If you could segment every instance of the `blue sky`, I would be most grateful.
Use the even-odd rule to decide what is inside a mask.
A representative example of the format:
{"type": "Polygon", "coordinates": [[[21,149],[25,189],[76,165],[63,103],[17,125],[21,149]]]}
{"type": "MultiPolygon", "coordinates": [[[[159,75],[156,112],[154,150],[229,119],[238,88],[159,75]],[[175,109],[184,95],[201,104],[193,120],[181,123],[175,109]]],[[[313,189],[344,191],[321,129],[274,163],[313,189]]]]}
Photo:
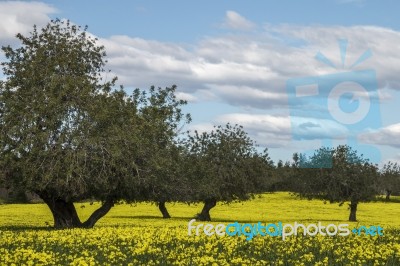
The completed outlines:
{"type": "Polygon", "coordinates": [[[273,160],[289,160],[293,152],[301,152],[311,150],[325,143],[337,144],[350,143],[376,162],[400,161],[400,120],[398,116],[400,95],[400,77],[397,73],[400,61],[400,17],[398,13],[400,2],[396,1],[339,0],[325,1],[176,1],[72,1],[0,1],[0,45],[18,45],[14,37],[17,32],[28,33],[33,24],[43,25],[51,18],[68,19],[79,25],[88,25],[90,32],[98,37],[107,50],[110,69],[128,89],[139,87],[144,89],[153,85],[162,87],[178,84],[178,96],[189,101],[186,111],[192,113],[193,122],[188,129],[202,131],[211,129],[213,125],[229,122],[242,124],[252,137],[263,147],[268,147],[273,160]],[[292,99],[288,91],[287,80],[298,81],[308,77],[317,77],[311,80],[318,83],[319,93],[310,98],[292,99]],[[317,53],[323,54],[333,63],[340,67],[334,69],[314,58],[317,53]],[[354,68],[349,68],[368,48],[372,56],[354,68]],[[356,82],[362,84],[361,89],[347,80],[350,76],[342,73],[354,73],[356,82]],[[338,42],[341,38],[347,40],[346,53],[341,53],[338,42]],[[353,121],[350,125],[333,114],[341,114],[353,121]],[[368,109],[360,121],[355,119],[366,105],[368,109]],[[364,70],[371,70],[374,76],[358,76],[364,70]],[[347,56],[342,68],[342,55],[347,56]],[[344,90],[344,95],[334,95],[344,90]]]}

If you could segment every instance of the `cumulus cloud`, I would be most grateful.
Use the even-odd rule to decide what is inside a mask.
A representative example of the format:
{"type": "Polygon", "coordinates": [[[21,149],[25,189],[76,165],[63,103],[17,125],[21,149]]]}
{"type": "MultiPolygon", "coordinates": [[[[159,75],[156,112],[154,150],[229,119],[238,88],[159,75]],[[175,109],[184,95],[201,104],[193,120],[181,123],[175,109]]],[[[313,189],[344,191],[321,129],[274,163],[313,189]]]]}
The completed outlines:
{"type": "Polygon", "coordinates": [[[226,15],[225,20],[222,26],[230,29],[241,30],[250,30],[254,28],[255,28],[255,24],[248,20],[244,17],[237,13],[237,12],[230,10],[226,12],[226,15]]]}
{"type": "MultiPolygon", "coordinates": [[[[233,11],[227,11],[223,26],[235,30],[218,36],[204,37],[195,43],[187,44],[143,39],[132,36],[113,36],[109,38],[99,38],[101,43],[106,47],[108,63],[107,67],[113,71],[107,76],[117,75],[120,82],[128,88],[147,88],[151,85],[163,87],[177,84],[179,90],[178,97],[192,102],[217,101],[239,108],[254,108],[266,115],[234,114],[215,117],[214,122],[218,123],[230,121],[242,124],[256,137],[259,143],[277,146],[287,143],[294,132],[305,139],[311,139],[347,135],[346,129],[335,122],[304,117],[305,121],[298,120],[297,131],[292,130],[292,121],[287,116],[271,114],[277,110],[288,110],[288,99],[286,89],[286,81],[292,78],[327,75],[352,71],[356,74],[361,70],[370,69],[375,71],[379,89],[373,96],[389,101],[392,90],[400,91],[400,77],[397,72],[398,64],[400,60],[400,32],[392,29],[374,26],[303,26],[287,24],[275,25],[270,24],[262,28],[233,11]],[[352,66],[368,48],[372,53],[372,57],[358,65],[352,66]],[[347,39],[346,56],[342,56],[338,44],[338,39],[347,39]],[[332,63],[333,67],[315,59],[318,52],[324,55],[332,63]]],[[[43,25],[56,10],[47,4],[34,2],[0,2],[0,44],[9,43],[17,32],[25,33],[32,29],[33,24],[43,25]]],[[[394,125],[366,135],[363,138],[371,142],[399,147],[400,143],[396,143],[394,135],[400,133],[394,125]]],[[[204,130],[209,129],[211,124],[199,124],[194,126],[204,130]]],[[[311,106],[295,106],[300,110],[311,106]]],[[[366,97],[360,94],[361,99],[366,97]]]]}
{"type": "Polygon", "coordinates": [[[213,130],[213,125],[223,125],[227,123],[242,125],[249,134],[258,144],[272,148],[285,147],[293,140],[303,140],[307,141],[325,139],[334,139],[341,140],[345,139],[348,133],[348,129],[340,124],[330,120],[283,116],[278,115],[260,114],[234,113],[221,115],[215,118],[214,123],[202,123],[193,125],[189,128],[192,130],[197,130],[200,132],[213,130]]]}
{"type": "Polygon", "coordinates": [[[176,91],[176,95],[177,99],[182,100],[184,100],[188,102],[196,102],[198,98],[193,95],[188,93],[178,91],[177,93],[176,91]]]}
{"type": "MultiPolygon", "coordinates": [[[[266,115],[234,114],[215,117],[213,124],[229,122],[242,124],[260,144],[270,147],[280,147],[287,146],[293,136],[304,141],[330,138],[343,140],[349,135],[348,128],[331,120],[306,117],[290,118],[286,116],[269,114],[277,110],[306,109],[310,112],[327,112],[326,107],[309,105],[297,106],[288,106],[286,87],[287,80],[292,78],[335,74],[353,71],[356,76],[359,70],[370,69],[375,70],[379,90],[370,93],[370,97],[388,101],[391,100],[391,91],[400,89],[400,78],[396,72],[396,66],[400,59],[400,50],[395,44],[400,42],[400,33],[387,28],[368,26],[313,26],[275,25],[255,34],[231,34],[204,38],[198,42],[190,45],[161,42],[125,36],[116,36],[102,40],[108,51],[110,66],[124,84],[136,87],[147,87],[149,83],[159,86],[177,84],[183,98],[197,102],[215,100],[237,107],[263,110],[266,115]],[[358,65],[352,66],[367,49],[371,50],[372,56],[358,65]],[[338,45],[338,39],[347,39],[346,54],[343,58],[338,45]],[[335,67],[330,66],[314,58],[318,52],[325,55],[335,67]]],[[[212,124],[194,124],[190,129],[207,130],[212,129],[212,124]]],[[[356,96],[362,100],[367,98],[365,94],[356,92],[356,96]]]]}
{"type": "Polygon", "coordinates": [[[286,80],[292,78],[323,75],[368,69],[375,70],[380,92],[373,92],[374,96],[389,99],[388,90],[400,90],[400,79],[396,71],[397,64],[400,60],[400,48],[395,45],[400,42],[400,32],[380,27],[364,26],[343,27],[339,26],[310,26],[278,25],[255,34],[232,34],[205,38],[194,44],[169,43],[126,36],[114,36],[100,41],[106,46],[109,62],[108,67],[119,76],[119,81],[128,87],[168,86],[175,83],[186,93],[192,94],[201,90],[209,90],[223,101],[236,106],[252,106],[260,109],[287,108],[286,80]],[[348,38],[347,52],[343,62],[337,40],[343,38],[348,38]],[[351,67],[368,48],[372,51],[372,57],[358,65],[351,67]],[[325,55],[337,68],[333,68],[315,59],[318,52],[325,55]],[[299,40],[298,44],[292,45],[291,40],[299,40]]]}
{"type": "Polygon", "coordinates": [[[251,138],[257,142],[260,146],[277,147],[287,146],[291,139],[291,130],[289,117],[266,115],[259,115],[239,113],[233,113],[217,116],[214,121],[209,123],[203,123],[193,124],[188,128],[192,131],[196,130],[199,132],[209,132],[214,129],[214,126],[220,125],[224,125],[227,123],[242,125],[251,138]]]}
{"type": "Polygon", "coordinates": [[[400,147],[400,123],[396,123],[398,124],[393,124],[378,130],[372,131],[368,133],[365,133],[360,136],[360,140],[365,142],[367,143],[379,145],[385,145],[393,147],[398,148],[400,147]]]}
{"type": "Polygon", "coordinates": [[[190,125],[189,130],[192,132],[196,131],[201,134],[201,133],[206,132],[211,132],[217,124],[209,123],[200,123],[196,124],[190,125]]]}
{"type": "Polygon", "coordinates": [[[32,30],[33,25],[35,24],[39,26],[43,25],[49,21],[50,19],[49,15],[58,12],[55,8],[50,5],[44,3],[38,2],[9,1],[4,2],[0,1],[0,45],[4,45],[15,44],[15,34],[20,33],[25,34],[32,30]]]}
{"type": "MultiPolygon", "coordinates": [[[[232,105],[246,107],[250,106],[261,109],[287,108],[286,81],[291,78],[322,75],[348,71],[356,71],[364,69],[376,70],[379,87],[388,90],[400,90],[400,78],[396,71],[400,56],[400,49],[396,44],[400,42],[400,33],[394,30],[372,26],[300,26],[288,24],[284,25],[269,25],[263,29],[244,34],[240,32],[211,37],[205,37],[194,44],[170,43],[125,36],[115,36],[99,39],[106,47],[109,63],[107,67],[111,69],[113,74],[118,75],[119,81],[127,87],[169,86],[175,83],[185,94],[193,94],[199,91],[211,91],[211,94],[232,105]],[[337,40],[344,38],[349,39],[345,61],[342,62],[337,40]],[[350,67],[367,48],[372,51],[373,56],[361,64],[350,69],[350,67]],[[333,68],[314,59],[317,52],[324,54],[337,68],[333,68]]],[[[7,40],[18,32],[28,32],[34,24],[44,24],[56,10],[47,4],[34,2],[0,2],[0,33],[0,42],[7,40]]],[[[227,11],[225,24],[235,28],[250,28],[255,25],[233,11],[227,11]]],[[[389,99],[387,93],[375,93],[389,99]]]]}

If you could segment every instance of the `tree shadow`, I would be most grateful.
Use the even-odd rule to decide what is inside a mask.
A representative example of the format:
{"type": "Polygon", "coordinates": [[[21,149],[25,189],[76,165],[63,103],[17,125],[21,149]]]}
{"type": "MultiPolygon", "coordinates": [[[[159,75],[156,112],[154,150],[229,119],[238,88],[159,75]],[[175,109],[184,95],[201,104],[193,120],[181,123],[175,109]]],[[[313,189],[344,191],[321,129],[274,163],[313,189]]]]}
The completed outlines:
{"type": "Polygon", "coordinates": [[[0,231],[20,231],[37,230],[44,230],[48,231],[57,230],[51,226],[32,226],[10,225],[8,226],[0,226],[0,231]]]}
{"type": "Polygon", "coordinates": [[[163,218],[162,216],[146,215],[118,215],[116,216],[108,216],[110,217],[120,219],[129,219],[138,220],[145,219],[164,220],[183,220],[192,219],[191,217],[187,217],[173,216],[170,218],[163,218]]]}
{"type": "Polygon", "coordinates": [[[223,219],[215,218],[217,219],[212,219],[212,222],[236,222],[244,224],[245,223],[259,223],[257,222],[266,223],[276,223],[280,222],[285,223],[295,223],[293,222],[303,223],[308,222],[306,223],[326,222],[348,222],[347,220],[339,219],[297,219],[279,220],[271,219],[265,220],[263,219],[259,220],[255,220],[235,219],[223,219]]]}

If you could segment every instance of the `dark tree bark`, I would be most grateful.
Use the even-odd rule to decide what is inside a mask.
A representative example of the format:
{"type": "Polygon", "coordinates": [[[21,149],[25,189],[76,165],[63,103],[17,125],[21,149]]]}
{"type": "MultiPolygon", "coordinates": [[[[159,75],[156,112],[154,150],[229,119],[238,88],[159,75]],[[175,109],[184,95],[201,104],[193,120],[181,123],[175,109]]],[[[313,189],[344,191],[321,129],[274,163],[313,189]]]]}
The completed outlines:
{"type": "Polygon", "coordinates": [[[350,212],[349,221],[357,221],[356,216],[358,202],[354,201],[351,201],[350,206],[350,212]]]}
{"type": "Polygon", "coordinates": [[[158,205],[159,209],[163,216],[163,218],[168,219],[166,218],[171,218],[171,217],[165,205],[165,201],[162,201],[158,202],[158,205]]]}
{"type": "Polygon", "coordinates": [[[392,192],[391,190],[386,190],[386,201],[390,201],[390,197],[392,192]]]}
{"type": "Polygon", "coordinates": [[[62,199],[45,196],[40,196],[50,209],[52,213],[54,221],[54,228],[60,229],[67,228],[81,227],[81,222],[77,214],[75,207],[72,202],[68,202],[62,199]]]}
{"type": "Polygon", "coordinates": [[[58,229],[75,228],[92,228],[98,220],[108,213],[109,210],[114,206],[114,202],[112,200],[108,200],[103,203],[101,207],[94,211],[90,217],[86,221],[82,223],[79,218],[75,207],[72,201],[67,201],[63,199],[50,196],[46,193],[37,193],[44,201],[51,211],[53,216],[54,222],[54,228],[58,229]]]}
{"type": "Polygon", "coordinates": [[[87,228],[92,228],[99,219],[106,215],[109,211],[114,205],[114,201],[112,200],[106,200],[102,205],[102,206],[95,211],[93,213],[83,224],[82,222],[82,227],[87,228]]]}
{"type": "Polygon", "coordinates": [[[212,208],[216,206],[217,201],[214,199],[208,199],[204,201],[204,205],[202,210],[200,214],[197,215],[197,219],[198,219],[201,221],[211,221],[210,213],[209,213],[212,208]]]}

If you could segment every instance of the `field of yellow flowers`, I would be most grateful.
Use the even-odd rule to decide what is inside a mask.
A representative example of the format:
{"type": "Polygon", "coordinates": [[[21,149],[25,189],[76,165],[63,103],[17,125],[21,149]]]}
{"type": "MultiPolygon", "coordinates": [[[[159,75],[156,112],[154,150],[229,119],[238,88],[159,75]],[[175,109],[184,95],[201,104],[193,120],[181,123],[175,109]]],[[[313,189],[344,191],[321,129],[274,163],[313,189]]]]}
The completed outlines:
{"type": "MultiPolygon", "coordinates": [[[[168,220],[161,219],[156,206],[144,203],[132,206],[123,204],[117,206],[92,229],[53,230],[47,227],[52,222],[50,213],[43,204],[20,205],[0,205],[0,265],[225,265],[400,265],[400,203],[373,202],[361,204],[358,213],[359,225],[381,225],[384,229],[384,236],[351,235],[346,237],[302,236],[290,237],[285,241],[278,237],[258,236],[247,242],[245,237],[214,236],[188,236],[188,222],[200,209],[202,205],[193,205],[171,204],[167,206],[173,218],[168,220]]],[[[346,223],[348,212],[347,208],[332,204],[325,204],[320,201],[299,200],[286,193],[263,194],[252,201],[227,205],[218,205],[211,213],[215,223],[226,223],[234,221],[245,222],[274,222],[281,221],[290,223],[295,221],[309,223],[320,221],[324,223],[346,223]]],[[[96,204],[77,203],[81,217],[87,216],[96,204]]]]}

